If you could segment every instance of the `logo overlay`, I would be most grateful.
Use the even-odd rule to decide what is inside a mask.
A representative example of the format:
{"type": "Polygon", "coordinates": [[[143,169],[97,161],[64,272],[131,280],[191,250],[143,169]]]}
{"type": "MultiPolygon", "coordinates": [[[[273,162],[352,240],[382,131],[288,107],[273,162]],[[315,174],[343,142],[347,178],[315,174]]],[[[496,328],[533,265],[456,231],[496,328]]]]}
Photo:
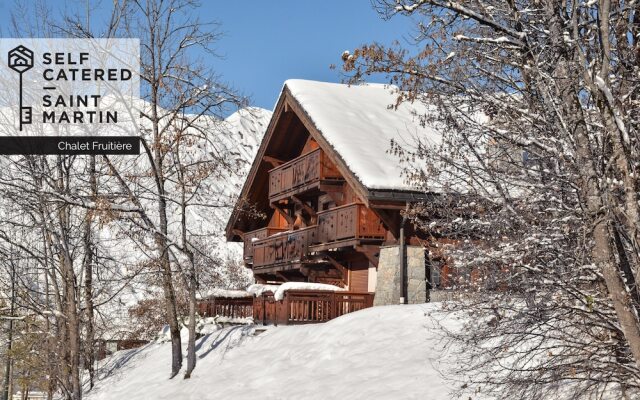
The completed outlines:
{"type": "Polygon", "coordinates": [[[0,64],[0,154],[140,154],[139,134],[141,109],[139,72],[140,68],[139,39],[0,39],[0,55],[7,56],[0,64]]]}

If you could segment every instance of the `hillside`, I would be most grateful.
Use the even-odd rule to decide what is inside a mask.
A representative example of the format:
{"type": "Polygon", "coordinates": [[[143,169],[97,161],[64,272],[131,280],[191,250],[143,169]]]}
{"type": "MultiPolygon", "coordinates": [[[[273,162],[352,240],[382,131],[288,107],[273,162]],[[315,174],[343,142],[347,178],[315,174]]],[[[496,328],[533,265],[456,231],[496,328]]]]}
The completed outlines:
{"type": "MultiPolygon", "coordinates": [[[[170,344],[151,344],[141,349],[116,353],[103,367],[98,385],[86,398],[90,400],[125,399],[133,400],[154,399],[366,399],[447,399],[454,383],[445,381],[440,373],[446,370],[447,359],[436,323],[437,316],[431,314],[438,309],[437,303],[419,305],[375,307],[341,317],[324,324],[297,326],[269,327],[266,332],[255,336],[253,327],[231,327],[213,330],[198,341],[198,365],[191,380],[184,380],[179,377],[169,381],[170,344]]],[[[440,321],[449,328],[457,328],[460,323],[456,320],[440,321]]]]}

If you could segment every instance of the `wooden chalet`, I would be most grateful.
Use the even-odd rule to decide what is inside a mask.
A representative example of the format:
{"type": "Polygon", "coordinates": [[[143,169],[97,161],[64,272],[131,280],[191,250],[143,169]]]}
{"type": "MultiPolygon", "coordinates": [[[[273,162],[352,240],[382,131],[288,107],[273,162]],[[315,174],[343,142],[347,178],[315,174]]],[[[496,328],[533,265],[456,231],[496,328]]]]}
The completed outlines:
{"type": "MultiPolygon", "coordinates": [[[[436,134],[420,125],[411,106],[404,104],[396,109],[390,109],[397,96],[391,88],[380,85],[349,86],[341,84],[296,80],[290,80],[285,83],[272,117],[226,230],[228,241],[244,241],[244,263],[251,269],[258,283],[275,283],[292,281],[324,283],[340,286],[353,293],[375,293],[383,277],[377,275],[383,248],[396,246],[400,267],[400,280],[404,282],[402,266],[406,261],[406,246],[420,246],[420,240],[400,215],[408,203],[425,199],[425,195],[405,182],[398,159],[388,152],[392,140],[418,134],[432,137],[436,134]]],[[[427,288],[423,262],[423,291],[427,288]]]]}

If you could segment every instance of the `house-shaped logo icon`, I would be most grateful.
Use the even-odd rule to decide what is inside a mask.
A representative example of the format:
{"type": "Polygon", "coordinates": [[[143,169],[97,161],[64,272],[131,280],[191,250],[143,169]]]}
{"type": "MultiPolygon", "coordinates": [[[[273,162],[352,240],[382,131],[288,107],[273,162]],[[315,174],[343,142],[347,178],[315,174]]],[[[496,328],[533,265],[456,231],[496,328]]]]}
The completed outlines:
{"type": "Polygon", "coordinates": [[[21,45],[16,47],[8,52],[8,64],[11,69],[21,74],[26,71],[33,67],[34,59],[34,52],[24,46],[21,45]]]}

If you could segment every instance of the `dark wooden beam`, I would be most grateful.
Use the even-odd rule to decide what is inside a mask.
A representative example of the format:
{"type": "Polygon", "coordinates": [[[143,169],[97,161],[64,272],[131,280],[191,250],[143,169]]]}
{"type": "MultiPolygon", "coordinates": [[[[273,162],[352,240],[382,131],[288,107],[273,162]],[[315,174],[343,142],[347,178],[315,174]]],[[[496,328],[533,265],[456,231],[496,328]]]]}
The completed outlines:
{"type": "Polygon", "coordinates": [[[373,265],[378,266],[379,258],[380,247],[371,245],[359,245],[355,246],[355,250],[363,254],[373,265]]]}
{"type": "Polygon", "coordinates": [[[402,210],[406,210],[407,204],[406,202],[394,202],[374,201],[370,201],[370,204],[371,208],[382,208],[387,209],[402,210]]]}
{"type": "Polygon", "coordinates": [[[245,232],[239,229],[234,229],[236,228],[232,229],[232,233],[235,235],[239,236],[239,237],[243,238],[245,232]]]}
{"type": "Polygon", "coordinates": [[[271,208],[272,208],[278,212],[286,219],[288,224],[292,226],[295,221],[295,219],[287,213],[280,207],[276,204],[271,204],[271,208]]]}
{"type": "Polygon", "coordinates": [[[336,182],[326,183],[328,181],[321,181],[320,185],[319,186],[319,190],[329,194],[338,194],[342,195],[343,193],[343,182],[337,183],[336,182]]]}
{"type": "Polygon", "coordinates": [[[310,271],[308,267],[303,265],[304,266],[301,266],[299,270],[300,270],[301,274],[307,277],[309,276],[310,271]]]}
{"type": "Polygon", "coordinates": [[[275,168],[285,163],[285,161],[283,161],[277,158],[270,156],[265,155],[264,157],[263,155],[263,160],[268,163],[272,165],[273,168],[275,168]]]}
{"type": "Polygon", "coordinates": [[[281,279],[285,282],[291,281],[290,280],[290,279],[282,273],[278,271],[279,272],[275,272],[275,275],[281,279]]]}
{"type": "Polygon", "coordinates": [[[294,203],[299,205],[313,218],[317,218],[317,214],[315,210],[310,206],[301,200],[296,196],[292,194],[291,199],[292,199],[294,203]]]}
{"type": "Polygon", "coordinates": [[[395,239],[398,239],[400,230],[400,224],[401,224],[399,216],[400,216],[399,211],[395,212],[391,212],[390,210],[382,209],[372,209],[380,218],[387,228],[391,233],[395,239]]]}
{"type": "Polygon", "coordinates": [[[336,260],[330,256],[326,256],[326,257],[330,264],[336,268],[342,275],[342,279],[346,281],[348,278],[348,269],[336,260]]]}

